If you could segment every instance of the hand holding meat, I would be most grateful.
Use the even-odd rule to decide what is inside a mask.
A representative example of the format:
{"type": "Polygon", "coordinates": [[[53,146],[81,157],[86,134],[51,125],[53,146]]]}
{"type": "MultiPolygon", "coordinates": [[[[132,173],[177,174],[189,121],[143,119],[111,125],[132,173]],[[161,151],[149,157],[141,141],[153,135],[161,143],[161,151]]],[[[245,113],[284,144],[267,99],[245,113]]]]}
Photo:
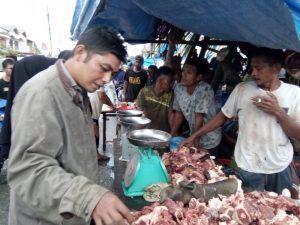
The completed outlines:
{"type": "Polygon", "coordinates": [[[133,219],[128,208],[112,193],[111,192],[107,192],[101,199],[94,210],[92,216],[96,224],[97,225],[114,225],[118,224],[119,225],[124,225],[129,223],[127,222],[131,222],[134,220],[133,219]]]}
{"type": "Polygon", "coordinates": [[[196,138],[195,138],[192,136],[190,136],[190,137],[184,140],[180,143],[179,148],[181,148],[185,146],[187,147],[191,147],[195,145],[194,144],[196,138]]]}

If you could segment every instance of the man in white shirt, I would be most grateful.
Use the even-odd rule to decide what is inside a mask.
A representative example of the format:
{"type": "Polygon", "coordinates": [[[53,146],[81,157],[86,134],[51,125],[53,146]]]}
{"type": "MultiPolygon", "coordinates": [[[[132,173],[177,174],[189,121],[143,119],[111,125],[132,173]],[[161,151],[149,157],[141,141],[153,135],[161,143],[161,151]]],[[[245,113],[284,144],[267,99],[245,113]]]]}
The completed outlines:
{"type": "MultiPolygon", "coordinates": [[[[172,136],[174,136],[182,125],[184,117],[186,119],[189,125],[190,134],[192,134],[216,115],[217,109],[214,98],[214,93],[212,87],[208,84],[200,80],[207,71],[207,65],[205,60],[196,58],[193,58],[186,61],[183,67],[182,74],[182,81],[176,85],[174,89],[174,93],[173,110],[175,110],[174,121],[171,131],[172,136]]],[[[215,130],[204,135],[194,142],[195,146],[200,146],[203,148],[207,149],[210,154],[217,157],[220,143],[221,141],[221,129],[215,129],[215,130]]]]}
{"type": "Polygon", "coordinates": [[[181,144],[184,145],[191,145],[196,138],[206,133],[219,127],[229,118],[238,116],[239,124],[239,130],[237,142],[235,148],[235,159],[238,166],[238,173],[243,182],[243,185],[251,190],[264,191],[262,190],[273,191],[279,193],[285,188],[291,189],[292,185],[291,167],[290,166],[293,156],[293,149],[290,139],[300,140],[300,87],[285,83],[279,80],[279,73],[282,67],[284,60],[282,51],[263,48],[258,48],[251,58],[252,81],[240,83],[234,90],[220,112],[209,122],[181,144]]]}

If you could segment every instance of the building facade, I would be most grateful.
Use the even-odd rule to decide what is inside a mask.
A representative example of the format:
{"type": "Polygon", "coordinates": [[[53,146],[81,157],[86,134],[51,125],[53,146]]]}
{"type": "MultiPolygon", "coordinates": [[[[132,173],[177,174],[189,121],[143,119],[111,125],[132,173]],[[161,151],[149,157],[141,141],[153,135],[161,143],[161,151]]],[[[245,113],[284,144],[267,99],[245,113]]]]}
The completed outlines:
{"type": "Polygon", "coordinates": [[[24,56],[36,54],[41,54],[41,53],[37,46],[35,42],[27,38],[27,35],[25,31],[17,28],[18,27],[12,26],[3,26],[1,27],[0,28],[0,47],[11,49],[15,52],[16,52],[18,56],[24,56]]]}

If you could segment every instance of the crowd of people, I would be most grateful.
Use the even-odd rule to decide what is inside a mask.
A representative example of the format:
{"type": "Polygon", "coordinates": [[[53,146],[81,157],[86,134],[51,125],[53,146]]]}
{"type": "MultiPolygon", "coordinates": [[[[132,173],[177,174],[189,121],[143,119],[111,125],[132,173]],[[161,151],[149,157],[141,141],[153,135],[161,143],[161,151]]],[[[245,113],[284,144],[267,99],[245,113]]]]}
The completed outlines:
{"type": "Polygon", "coordinates": [[[59,59],[40,56],[31,56],[18,61],[8,58],[2,63],[6,74],[0,82],[0,98],[7,98],[7,103],[3,127],[0,134],[1,158],[8,159],[8,174],[7,178],[11,191],[9,219],[9,225],[26,224],[125,224],[133,220],[129,210],[116,195],[96,183],[97,159],[108,159],[98,153],[99,135],[98,121],[103,103],[109,105],[112,110],[117,110],[119,101],[132,102],[152,121],[147,128],[162,130],[168,132],[174,137],[184,137],[179,146],[193,146],[205,149],[218,159],[224,156],[236,162],[236,174],[242,181],[246,190],[271,191],[281,193],[284,188],[291,189],[293,169],[291,165],[294,153],[292,140],[300,142],[300,88],[281,80],[279,75],[285,64],[284,51],[265,48],[239,46],[241,50],[248,58],[246,62],[237,51],[237,46],[229,46],[218,53],[217,57],[209,62],[203,58],[191,55],[183,64],[170,54],[164,65],[158,68],[154,65],[143,68],[144,58],[140,55],[136,56],[133,65],[125,71],[122,67],[122,62],[126,63],[126,50],[122,39],[112,29],[99,26],[82,34],[73,50],[61,55],[59,59]],[[110,95],[111,87],[115,87],[114,94],[110,95]]]}

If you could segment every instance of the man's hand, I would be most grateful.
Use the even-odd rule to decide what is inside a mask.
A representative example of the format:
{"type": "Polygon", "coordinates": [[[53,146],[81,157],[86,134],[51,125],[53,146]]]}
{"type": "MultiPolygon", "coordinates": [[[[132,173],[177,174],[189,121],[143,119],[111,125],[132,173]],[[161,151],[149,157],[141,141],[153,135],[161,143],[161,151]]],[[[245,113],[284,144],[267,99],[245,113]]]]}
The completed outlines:
{"type": "Polygon", "coordinates": [[[109,105],[109,106],[112,111],[116,111],[117,108],[116,104],[111,103],[113,104],[109,105]]]}
{"type": "Polygon", "coordinates": [[[283,110],[278,103],[276,96],[270,92],[267,92],[268,96],[263,96],[259,95],[252,98],[253,102],[253,104],[257,106],[257,108],[267,113],[272,114],[276,116],[277,114],[283,110]]]}
{"type": "Polygon", "coordinates": [[[92,214],[92,216],[96,224],[97,225],[125,225],[130,223],[134,220],[129,210],[121,201],[118,197],[111,192],[107,192],[101,199],[96,206],[92,214]]]}
{"type": "Polygon", "coordinates": [[[198,138],[195,138],[192,136],[184,140],[180,143],[179,148],[184,147],[182,146],[190,147],[194,146],[195,140],[196,139],[198,138]]]}

